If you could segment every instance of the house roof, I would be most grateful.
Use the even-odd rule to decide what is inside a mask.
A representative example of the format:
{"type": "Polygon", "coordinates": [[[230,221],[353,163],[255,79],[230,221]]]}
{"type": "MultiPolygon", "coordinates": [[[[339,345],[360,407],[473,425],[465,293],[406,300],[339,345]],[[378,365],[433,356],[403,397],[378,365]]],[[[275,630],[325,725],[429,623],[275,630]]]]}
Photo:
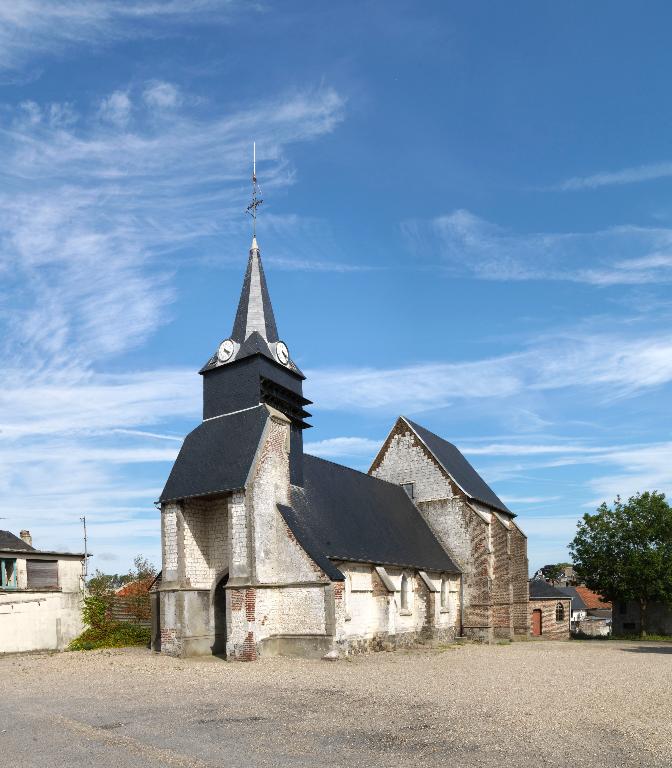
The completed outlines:
{"type": "Polygon", "coordinates": [[[537,579],[532,579],[529,583],[529,596],[530,600],[536,600],[551,599],[555,600],[564,599],[572,599],[567,594],[563,593],[560,589],[553,586],[545,581],[537,579]]]}
{"type": "Polygon", "coordinates": [[[558,587],[557,589],[573,599],[571,605],[573,611],[583,611],[587,610],[587,606],[581,596],[577,591],[576,587],[570,587],[558,587]]]}
{"type": "Polygon", "coordinates": [[[456,446],[407,418],[402,417],[428,449],[443,468],[466,494],[471,499],[513,516],[514,515],[499,498],[462,454],[456,446]]]}
{"type": "Polygon", "coordinates": [[[602,596],[583,585],[579,585],[575,589],[582,599],[586,606],[587,610],[596,610],[598,609],[611,610],[612,606],[611,602],[605,601],[602,596]]]}
{"type": "Polygon", "coordinates": [[[161,502],[225,492],[243,488],[256,453],[269,412],[265,406],[260,405],[249,409],[205,420],[186,437],[160,497],[161,502]]]}
{"type": "Polygon", "coordinates": [[[9,531],[4,530],[0,530],[0,550],[23,551],[28,551],[32,552],[36,551],[35,548],[28,544],[19,537],[9,531]]]}
{"type": "Polygon", "coordinates": [[[314,456],[304,455],[304,488],[293,488],[292,503],[290,509],[281,509],[284,518],[297,539],[320,566],[318,557],[323,559],[363,562],[381,565],[393,565],[456,573],[460,570],[436,539],[426,522],[406,493],[400,486],[314,456]]]}

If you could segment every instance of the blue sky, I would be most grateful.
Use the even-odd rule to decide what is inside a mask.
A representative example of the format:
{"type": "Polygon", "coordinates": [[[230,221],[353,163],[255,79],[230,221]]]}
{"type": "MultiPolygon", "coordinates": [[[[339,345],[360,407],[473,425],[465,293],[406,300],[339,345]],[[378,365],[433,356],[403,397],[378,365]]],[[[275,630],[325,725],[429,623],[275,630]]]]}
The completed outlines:
{"type": "Polygon", "coordinates": [[[257,229],[280,333],[306,376],[315,427],[305,434],[309,451],[364,470],[400,412],[456,443],[515,512],[528,535],[530,567],[564,558],[578,517],[604,500],[650,488],[672,493],[671,382],[672,174],[669,30],[672,14],[667,3],[605,3],[286,2],[109,0],[19,0],[0,6],[0,345],[0,487],[2,528],[32,530],[37,547],[80,548],[80,515],[87,514],[94,568],[124,571],[138,552],[160,561],[157,499],[184,434],[200,421],[200,368],[231,328],[249,247],[248,203],[251,144],[256,139],[264,204],[257,229]]]}

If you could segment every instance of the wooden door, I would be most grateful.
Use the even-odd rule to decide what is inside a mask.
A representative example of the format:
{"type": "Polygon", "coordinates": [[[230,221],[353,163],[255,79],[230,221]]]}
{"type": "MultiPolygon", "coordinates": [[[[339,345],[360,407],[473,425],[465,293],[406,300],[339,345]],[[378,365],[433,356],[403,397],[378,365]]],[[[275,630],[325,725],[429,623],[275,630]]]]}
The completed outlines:
{"type": "Polygon", "coordinates": [[[539,609],[534,609],[532,615],[532,632],[533,636],[542,636],[542,611],[539,609]]]}

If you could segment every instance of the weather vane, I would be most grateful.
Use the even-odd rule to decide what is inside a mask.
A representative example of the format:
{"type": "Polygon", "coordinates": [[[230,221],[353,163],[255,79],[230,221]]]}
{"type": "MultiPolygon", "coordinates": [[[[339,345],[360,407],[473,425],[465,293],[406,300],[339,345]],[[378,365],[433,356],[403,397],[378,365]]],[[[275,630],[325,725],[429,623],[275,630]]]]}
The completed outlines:
{"type": "Polygon", "coordinates": [[[252,180],[253,190],[251,203],[246,207],[246,212],[252,216],[253,220],[253,237],[256,237],[256,229],[257,207],[264,202],[258,196],[261,191],[257,183],[256,172],[256,142],[253,142],[253,167],[252,180]]]}

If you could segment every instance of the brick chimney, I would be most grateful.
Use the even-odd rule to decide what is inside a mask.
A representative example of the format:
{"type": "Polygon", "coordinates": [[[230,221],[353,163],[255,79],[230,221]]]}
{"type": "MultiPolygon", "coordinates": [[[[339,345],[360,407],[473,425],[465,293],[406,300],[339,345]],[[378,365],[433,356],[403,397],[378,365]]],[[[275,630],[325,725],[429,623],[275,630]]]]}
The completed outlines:
{"type": "Polygon", "coordinates": [[[21,530],[19,535],[22,540],[27,544],[32,547],[32,537],[29,530],[21,530]]]}

